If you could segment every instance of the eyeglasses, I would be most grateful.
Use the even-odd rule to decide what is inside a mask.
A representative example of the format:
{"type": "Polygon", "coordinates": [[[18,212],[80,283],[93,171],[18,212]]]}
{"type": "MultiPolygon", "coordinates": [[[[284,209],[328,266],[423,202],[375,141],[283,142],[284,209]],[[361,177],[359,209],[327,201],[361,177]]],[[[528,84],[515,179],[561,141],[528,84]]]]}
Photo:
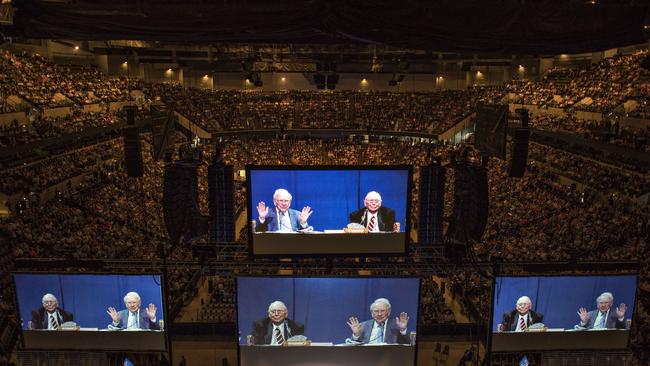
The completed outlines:
{"type": "Polygon", "coordinates": [[[275,309],[277,310],[269,310],[269,313],[272,314],[280,314],[284,313],[284,310],[280,309],[275,309]]]}
{"type": "Polygon", "coordinates": [[[57,301],[49,300],[47,301],[43,301],[43,304],[55,304],[56,302],[57,301]]]}
{"type": "Polygon", "coordinates": [[[371,203],[379,203],[382,201],[378,199],[367,199],[366,201],[370,202],[371,203]]]}

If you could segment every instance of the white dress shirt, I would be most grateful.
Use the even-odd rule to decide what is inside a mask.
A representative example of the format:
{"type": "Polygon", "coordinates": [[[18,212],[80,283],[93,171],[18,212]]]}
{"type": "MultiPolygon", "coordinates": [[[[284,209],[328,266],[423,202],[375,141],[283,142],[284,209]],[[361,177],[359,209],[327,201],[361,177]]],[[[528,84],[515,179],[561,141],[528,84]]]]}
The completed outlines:
{"type": "Polygon", "coordinates": [[[515,332],[521,332],[524,330],[522,329],[521,328],[521,319],[523,318],[527,328],[528,326],[530,314],[528,312],[526,315],[522,316],[522,315],[518,313],[517,315],[517,319],[515,332]]]}
{"type": "Polygon", "coordinates": [[[275,336],[276,332],[276,329],[279,329],[284,339],[285,332],[284,329],[284,323],[282,323],[279,325],[273,324],[273,327],[271,339],[271,345],[279,345],[275,336]]]}
{"type": "Polygon", "coordinates": [[[283,213],[279,210],[276,209],[277,215],[279,219],[279,226],[278,231],[281,232],[291,232],[295,231],[292,228],[288,210],[283,213]]]}
{"type": "Polygon", "coordinates": [[[606,329],[607,327],[607,319],[609,311],[609,309],[607,312],[603,313],[599,310],[598,309],[598,314],[595,320],[593,327],[593,329],[606,329]],[[604,319],[604,323],[603,325],[603,321],[604,319]]]}
{"type": "Polygon", "coordinates": [[[60,329],[60,327],[59,321],[56,315],[56,313],[47,313],[48,315],[48,330],[54,330],[53,326],[52,325],[52,318],[58,325],[60,329]]]}
{"type": "MultiPolygon", "coordinates": [[[[373,323],[373,327],[371,332],[370,339],[369,343],[379,343],[379,333],[380,329],[379,325],[376,321],[374,322],[373,323]]],[[[382,330],[383,335],[381,343],[385,343],[386,342],[385,338],[386,332],[387,319],[384,323],[382,330]]]]}
{"type": "Polygon", "coordinates": [[[369,211],[367,212],[366,221],[366,227],[368,227],[368,226],[371,221],[372,217],[374,217],[374,226],[372,230],[369,231],[375,232],[379,232],[379,225],[378,221],[377,212],[374,213],[374,214],[369,211]]]}
{"type": "Polygon", "coordinates": [[[137,312],[133,312],[129,311],[129,313],[127,323],[127,329],[139,329],[139,310],[135,311],[137,312]]]}

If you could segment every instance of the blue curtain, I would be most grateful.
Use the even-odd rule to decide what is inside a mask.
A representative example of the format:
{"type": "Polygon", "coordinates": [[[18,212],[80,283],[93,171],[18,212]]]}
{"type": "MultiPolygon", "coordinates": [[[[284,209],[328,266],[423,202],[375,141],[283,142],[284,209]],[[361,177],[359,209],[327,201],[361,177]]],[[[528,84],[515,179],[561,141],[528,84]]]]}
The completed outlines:
{"type": "Polygon", "coordinates": [[[391,318],[397,317],[400,312],[405,312],[410,316],[408,331],[416,331],[419,293],[419,279],[415,278],[293,278],[271,277],[239,277],[237,283],[238,309],[238,324],[240,336],[240,344],[246,344],[246,335],[251,333],[253,321],[266,318],[269,304],[278,299],[287,305],[290,319],[297,321],[305,326],[305,334],[311,341],[342,343],[352,334],[347,322],[352,315],[363,321],[371,318],[369,306],[375,299],[385,297],[391,302],[391,318]]]}
{"type": "Polygon", "coordinates": [[[27,329],[28,323],[32,317],[31,312],[42,307],[42,298],[44,294],[51,293],[57,298],[59,307],[73,314],[75,322],[82,327],[96,327],[102,329],[107,327],[111,320],[107,312],[108,307],[113,307],[119,310],[125,309],[123,298],[126,293],[134,291],[140,295],[143,308],[152,302],[157,308],[157,319],[163,320],[163,313],[161,283],[160,275],[71,275],[49,274],[15,274],[15,280],[19,311],[22,321],[23,329],[27,329]]]}
{"type": "Polygon", "coordinates": [[[379,192],[382,197],[382,206],[396,210],[396,218],[401,224],[401,230],[406,231],[406,207],[408,198],[408,170],[251,170],[248,177],[250,189],[251,202],[249,202],[249,220],[254,220],[258,216],[256,207],[259,202],[264,202],[269,207],[273,208],[273,194],[277,188],[283,188],[289,191],[293,198],[291,207],[299,211],[306,206],[310,206],[314,211],[309,220],[309,224],[319,231],[327,229],[341,229],[349,223],[349,213],[364,207],[363,201],[367,193],[372,190],[379,192]]]}
{"type": "Polygon", "coordinates": [[[625,303],[627,307],[625,318],[632,318],[634,308],[637,280],[636,276],[548,276],[544,277],[500,277],[495,280],[494,307],[494,317],[491,330],[496,331],[497,325],[501,322],[504,313],[514,310],[517,299],[522,296],[527,296],[531,298],[533,311],[544,315],[543,323],[548,327],[571,329],[580,322],[577,314],[578,308],[585,307],[590,311],[596,308],[596,298],[604,292],[611,292],[614,297],[613,310],[621,303],[625,303]]]}

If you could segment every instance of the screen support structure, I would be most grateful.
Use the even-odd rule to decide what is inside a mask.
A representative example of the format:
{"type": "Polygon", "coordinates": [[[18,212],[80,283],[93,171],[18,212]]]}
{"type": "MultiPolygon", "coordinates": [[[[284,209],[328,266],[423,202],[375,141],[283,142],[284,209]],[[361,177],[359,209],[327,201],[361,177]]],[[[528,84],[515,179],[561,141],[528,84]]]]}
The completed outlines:
{"type": "Polygon", "coordinates": [[[163,293],[162,300],[163,302],[164,312],[167,316],[165,323],[165,328],[163,333],[165,337],[165,342],[169,361],[172,365],[173,361],[172,345],[170,331],[173,322],[173,318],[171,315],[171,308],[169,304],[168,297],[170,293],[168,283],[168,259],[170,252],[172,252],[175,247],[175,243],[170,240],[170,243],[161,242],[158,249],[162,262],[162,269],[163,277],[162,275],[163,293]]]}

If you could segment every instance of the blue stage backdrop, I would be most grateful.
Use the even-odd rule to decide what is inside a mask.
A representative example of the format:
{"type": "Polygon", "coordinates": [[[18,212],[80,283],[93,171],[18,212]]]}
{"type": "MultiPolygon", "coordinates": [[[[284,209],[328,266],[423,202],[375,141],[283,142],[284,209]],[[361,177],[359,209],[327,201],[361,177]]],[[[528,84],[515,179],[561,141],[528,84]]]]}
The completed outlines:
{"type": "Polygon", "coordinates": [[[23,329],[28,329],[28,323],[32,318],[32,311],[42,308],[42,298],[44,294],[51,293],[57,298],[59,307],[73,314],[74,320],[79,326],[104,329],[111,323],[111,319],[107,312],[108,307],[113,307],[118,310],[126,309],[123,300],[126,293],[134,291],[140,295],[142,303],[141,310],[152,302],[157,308],[157,320],[164,320],[163,315],[161,284],[161,279],[159,275],[95,275],[33,274],[14,274],[18,303],[23,329]]]}
{"type": "Polygon", "coordinates": [[[344,343],[345,339],[352,336],[347,322],[350,316],[355,316],[361,321],[371,319],[369,306],[377,298],[387,298],[391,303],[391,318],[397,317],[402,312],[409,314],[408,332],[416,331],[419,294],[419,278],[311,278],[257,277],[239,277],[237,281],[238,304],[237,308],[240,345],[246,345],[246,335],[251,334],[253,321],[268,317],[267,313],[268,307],[273,301],[280,300],[288,307],[288,318],[305,325],[305,335],[314,342],[323,342],[344,343]]]}
{"type": "Polygon", "coordinates": [[[308,223],[318,231],[329,229],[343,229],[349,222],[349,214],[364,207],[364,199],[366,194],[371,191],[377,191],[382,196],[382,206],[396,210],[396,219],[401,225],[401,232],[406,230],[406,211],[408,196],[408,170],[263,170],[257,170],[253,169],[249,172],[250,194],[252,198],[250,203],[249,220],[258,219],[257,204],[263,202],[272,209],[273,205],[273,194],[277,188],[287,189],[292,196],[291,208],[301,211],[304,206],[310,206],[313,211],[308,223]]]}
{"type": "Polygon", "coordinates": [[[624,302],[627,307],[625,318],[632,318],[634,309],[637,280],[637,276],[542,276],[538,277],[500,277],[495,280],[494,307],[494,315],[492,325],[492,331],[496,331],[498,324],[502,321],[504,313],[514,310],[518,298],[522,296],[529,296],[532,302],[532,310],[543,315],[543,323],[550,328],[558,328],[573,329],[575,325],[579,323],[578,309],[583,307],[590,311],[597,308],[596,298],[604,292],[611,292],[614,297],[613,310],[624,302]]]}

